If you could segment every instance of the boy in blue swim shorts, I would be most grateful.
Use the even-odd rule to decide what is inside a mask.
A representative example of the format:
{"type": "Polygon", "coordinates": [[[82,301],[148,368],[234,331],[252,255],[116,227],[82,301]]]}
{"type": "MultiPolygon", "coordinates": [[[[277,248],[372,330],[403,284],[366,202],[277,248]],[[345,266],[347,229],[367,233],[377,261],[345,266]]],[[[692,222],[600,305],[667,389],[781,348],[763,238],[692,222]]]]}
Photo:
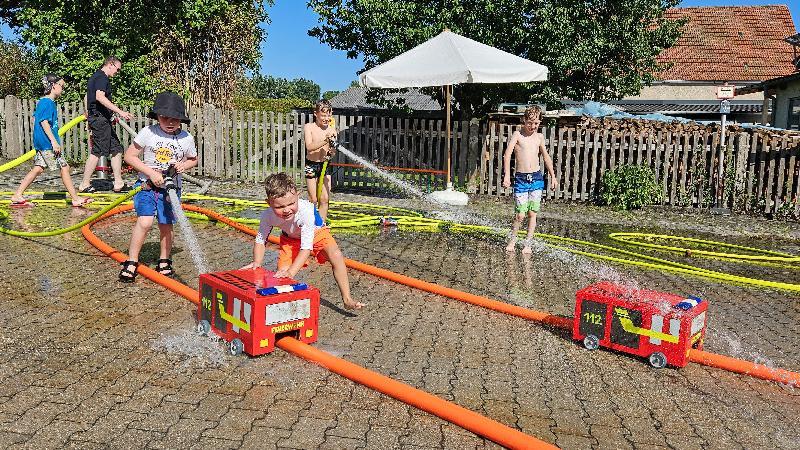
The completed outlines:
{"type": "Polygon", "coordinates": [[[527,254],[532,253],[531,244],[535,231],[537,214],[540,210],[542,197],[545,186],[544,180],[540,165],[540,157],[544,162],[550,181],[549,189],[556,189],[558,185],[554,172],[552,160],[545,148],[543,135],[537,131],[541,120],[541,109],[535,106],[527,109],[524,115],[522,129],[514,132],[504,154],[504,174],[503,187],[511,187],[510,168],[512,153],[515,157],[514,196],[516,205],[511,234],[506,250],[511,252],[515,250],[520,227],[526,215],[529,219],[527,233],[522,253],[527,254]]]}
{"type": "Polygon", "coordinates": [[[173,275],[172,261],[170,257],[173,238],[173,225],[176,221],[169,195],[165,187],[164,176],[171,166],[175,169],[174,183],[177,196],[180,197],[181,187],[181,174],[197,165],[197,152],[193,138],[190,133],[182,129],[182,123],[189,123],[184,101],[179,95],[173,92],[162,92],[156,98],[155,103],[148,117],[157,120],[157,123],[141,129],[125,152],[124,161],[139,172],[136,187],[143,187],[134,198],[134,206],[137,216],[137,221],[133,229],[129,249],[129,259],[123,262],[119,277],[121,282],[133,282],[137,274],[139,254],[147,234],[157,218],[160,235],[160,256],[155,270],[165,276],[173,275]]]}

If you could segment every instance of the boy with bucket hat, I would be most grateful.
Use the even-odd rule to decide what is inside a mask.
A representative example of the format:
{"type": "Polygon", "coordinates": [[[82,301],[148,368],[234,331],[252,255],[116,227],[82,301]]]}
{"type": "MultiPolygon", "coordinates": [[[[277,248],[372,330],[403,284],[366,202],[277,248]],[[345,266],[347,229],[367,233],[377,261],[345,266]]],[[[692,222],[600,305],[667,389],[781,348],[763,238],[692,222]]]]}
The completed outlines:
{"type": "Polygon", "coordinates": [[[176,221],[165,184],[165,173],[175,170],[174,187],[179,198],[181,190],[181,174],[197,165],[197,153],[193,137],[186,131],[181,129],[181,124],[190,122],[183,99],[175,92],[162,92],[156,97],[153,108],[148,114],[149,118],[157,120],[157,124],[148,126],[139,131],[132,143],[125,152],[124,161],[139,172],[135,187],[142,186],[142,190],[135,195],[133,204],[138,218],[133,229],[129,249],[129,260],[123,262],[119,277],[121,282],[133,282],[136,278],[139,261],[139,254],[147,234],[157,216],[160,235],[160,254],[156,269],[160,273],[167,276],[173,275],[172,261],[170,257],[173,238],[173,225],[176,221]]]}

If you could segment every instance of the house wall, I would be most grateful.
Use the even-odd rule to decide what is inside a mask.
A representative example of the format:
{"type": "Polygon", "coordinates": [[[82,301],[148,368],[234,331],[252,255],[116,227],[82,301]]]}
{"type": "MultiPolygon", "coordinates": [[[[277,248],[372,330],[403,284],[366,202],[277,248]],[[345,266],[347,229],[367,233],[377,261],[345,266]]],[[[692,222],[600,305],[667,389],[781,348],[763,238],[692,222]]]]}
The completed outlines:
{"type": "Polygon", "coordinates": [[[787,128],[788,123],[789,103],[790,99],[796,97],[800,97],[800,80],[789,82],[782,88],[779,88],[775,91],[776,97],[772,123],[773,126],[781,128],[787,128]]]}
{"type": "MultiPolygon", "coordinates": [[[[683,83],[677,84],[661,83],[655,85],[643,87],[639,95],[635,96],[625,97],[624,100],[716,100],[716,84],[689,84],[683,83]]],[[[763,100],[763,92],[738,96],[737,95],[736,100],[763,100]]]]}

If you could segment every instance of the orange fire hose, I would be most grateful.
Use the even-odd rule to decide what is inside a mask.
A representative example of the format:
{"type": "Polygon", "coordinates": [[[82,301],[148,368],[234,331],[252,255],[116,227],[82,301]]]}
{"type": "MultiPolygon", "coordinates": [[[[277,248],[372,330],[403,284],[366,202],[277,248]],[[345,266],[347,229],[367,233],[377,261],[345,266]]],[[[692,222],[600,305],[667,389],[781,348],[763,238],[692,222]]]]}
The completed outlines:
{"type": "MultiPolygon", "coordinates": [[[[457,290],[445,287],[346,258],[345,261],[348,267],[395,282],[432,293],[479,306],[496,311],[571,331],[573,324],[572,319],[525,308],[457,290]]],[[[691,361],[711,367],[719,368],[724,370],[780,383],[800,386],[800,373],[769,367],[751,362],[714,353],[691,349],[689,355],[691,361]]],[[[186,209],[217,217],[226,224],[235,224],[236,228],[255,237],[256,231],[248,227],[243,226],[212,211],[192,205],[186,205],[186,209]]],[[[275,236],[270,236],[270,242],[277,244],[280,240],[275,236]]]]}
{"type": "Polygon", "coordinates": [[[800,373],[790,371],[778,368],[772,368],[762,364],[758,364],[723,355],[694,349],[690,349],[689,356],[690,361],[736,373],[794,386],[800,386],[800,373]]]}
{"type": "Polygon", "coordinates": [[[472,411],[410,386],[406,384],[333,356],[294,339],[284,338],[276,343],[281,348],[309,360],[319,363],[324,367],[334,372],[399,400],[473,432],[508,448],[558,448],[513,429],[505,426],[472,411]]]}
{"type": "MultiPolygon", "coordinates": [[[[530,320],[538,321],[555,327],[571,330],[573,324],[570,319],[512,305],[427,282],[379,268],[357,261],[346,259],[348,267],[429,292],[466,302],[530,320]]],[[[696,363],[762,379],[792,385],[800,386],[800,373],[777,368],[773,368],[747,361],[718,354],[692,349],[689,354],[689,359],[696,363]]],[[[185,209],[201,213],[232,226],[246,233],[254,236],[257,231],[232,221],[221,215],[206,209],[187,204],[185,209]]],[[[278,238],[270,235],[269,241],[278,244],[278,238]]],[[[106,216],[110,215],[120,208],[110,211],[106,216]]],[[[160,276],[156,271],[147,270],[154,274],[160,276]]],[[[127,210],[131,207],[121,207],[127,210]]]]}
{"type": "MultiPolygon", "coordinates": [[[[137,269],[137,273],[161,285],[192,302],[199,305],[199,296],[197,291],[150,268],[144,265],[140,265],[137,269]]],[[[86,240],[102,252],[118,262],[122,262],[128,260],[127,255],[105,243],[92,232],[90,228],[95,222],[82,226],[81,231],[86,240]]],[[[123,205],[111,210],[101,217],[98,221],[133,209],[133,205],[123,205]]]]}
{"type": "Polygon", "coordinates": [[[457,290],[396,273],[354,260],[346,259],[348,267],[392,281],[442,296],[462,301],[496,311],[530,320],[540,322],[557,328],[572,329],[572,320],[567,318],[525,308],[457,290]]]}
{"type": "MultiPolygon", "coordinates": [[[[479,306],[499,312],[542,323],[551,326],[571,331],[573,326],[572,319],[525,308],[476,295],[445,287],[346,258],[347,266],[356,270],[428,292],[479,306]]],[[[711,367],[717,368],[770,381],[800,386],[800,373],[769,367],[751,362],[714,353],[691,349],[689,355],[691,361],[711,367]]],[[[187,205],[187,209],[203,213],[219,215],[211,211],[191,205],[187,205]]],[[[237,228],[255,237],[256,230],[236,224],[237,228]]],[[[270,242],[277,244],[278,238],[270,235],[270,242]]],[[[236,223],[229,220],[222,220],[226,223],[236,223]]]]}
{"type": "MultiPolygon", "coordinates": [[[[393,379],[359,366],[316,349],[291,337],[283,337],[276,342],[276,346],[310,361],[320,364],[333,372],[434,415],[508,448],[517,449],[553,449],[557,447],[528,435],[467,409],[393,379]]],[[[140,265],[137,270],[143,276],[163,286],[194,303],[199,304],[199,292],[148,267],[140,265]]],[[[108,245],[94,234],[91,230],[93,223],[82,227],[82,235],[100,251],[120,262],[127,260],[127,255],[108,245]]],[[[212,211],[184,203],[184,209],[198,212],[253,235],[255,231],[212,211]]],[[[131,204],[112,209],[99,220],[134,209],[131,204]]]]}

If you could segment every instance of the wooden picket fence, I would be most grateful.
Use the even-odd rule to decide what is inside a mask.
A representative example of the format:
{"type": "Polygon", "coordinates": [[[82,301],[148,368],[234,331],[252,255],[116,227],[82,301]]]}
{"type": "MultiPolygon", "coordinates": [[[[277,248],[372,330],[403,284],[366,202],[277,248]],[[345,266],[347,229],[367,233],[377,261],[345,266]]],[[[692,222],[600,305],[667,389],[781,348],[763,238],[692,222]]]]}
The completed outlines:
{"type": "MultiPolygon", "coordinates": [[[[575,127],[543,128],[546,147],[553,160],[559,188],[546,194],[551,198],[574,201],[592,201],[597,198],[603,172],[623,164],[647,165],[652,168],[662,189],[664,204],[705,208],[713,204],[719,188],[723,189],[723,205],[741,210],[774,213],[794,208],[797,213],[800,190],[800,138],[756,132],[734,132],[726,140],[724,173],[720,181],[717,174],[720,137],[716,131],[673,132],[666,130],[624,131],[575,127]]],[[[195,175],[260,182],[271,172],[285,171],[302,183],[305,155],[302,128],[313,117],[307,113],[278,113],[258,111],[229,111],[207,106],[189,111],[191,122],[187,129],[195,137],[199,162],[195,175]]],[[[446,144],[447,134],[443,119],[380,116],[336,115],[335,120],[344,146],[363,158],[428,191],[442,189],[445,185],[446,144]]],[[[514,127],[484,122],[453,121],[451,137],[451,179],[456,188],[474,194],[498,196],[510,195],[510,189],[502,188],[502,156],[514,127]]],[[[0,150],[5,158],[16,157],[31,148],[34,101],[6,97],[0,104],[3,120],[0,129],[0,150]]],[[[387,181],[339,153],[332,159],[330,169],[335,189],[363,192],[384,192],[396,189],[387,181]]],[[[65,153],[69,161],[80,162],[87,158],[89,136],[83,124],[63,137],[65,153]]],[[[58,119],[63,123],[84,112],[79,102],[60,102],[58,119]]],[[[135,117],[130,125],[137,130],[149,125],[145,106],[126,107],[135,117]]],[[[130,145],[132,138],[117,124],[117,132],[124,146],[130,145]]]]}
{"type": "MultiPolygon", "coordinates": [[[[645,165],[652,169],[662,190],[664,204],[705,208],[713,205],[717,194],[721,188],[722,205],[740,210],[774,213],[788,209],[800,212],[800,137],[777,137],[757,132],[740,132],[729,134],[726,139],[722,180],[718,180],[718,168],[720,137],[718,132],[698,131],[689,133],[651,130],[642,132],[620,131],[574,127],[552,128],[543,129],[546,147],[553,161],[555,175],[560,185],[557,190],[546,192],[549,198],[582,201],[594,200],[598,197],[603,172],[623,164],[645,165]]],[[[491,127],[486,137],[485,152],[481,160],[478,193],[492,195],[508,195],[512,190],[502,187],[502,156],[514,128],[506,125],[491,127]]]]}

